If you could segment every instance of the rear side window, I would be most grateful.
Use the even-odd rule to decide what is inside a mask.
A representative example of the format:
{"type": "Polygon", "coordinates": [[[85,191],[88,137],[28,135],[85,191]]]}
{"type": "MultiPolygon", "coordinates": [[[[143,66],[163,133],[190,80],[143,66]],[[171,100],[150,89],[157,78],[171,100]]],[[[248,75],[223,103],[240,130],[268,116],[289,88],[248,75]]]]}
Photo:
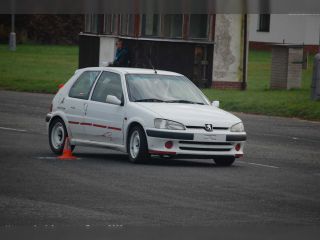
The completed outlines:
{"type": "Polygon", "coordinates": [[[69,97],[83,99],[88,99],[90,94],[90,91],[96,79],[100,72],[101,71],[85,71],[87,72],[83,72],[73,85],[70,90],[69,93],[69,97]]]}
{"type": "Polygon", "coordinates": [[[92,95],[91,100],[94,101],[101,102],[105,103],[106,101],[107,96],[110,95],[116,96],[119,100],[122,100],[123,96],[123,94],[120,75],[115,73],[109,72],[103,72],[98,80],[92,95]]]}

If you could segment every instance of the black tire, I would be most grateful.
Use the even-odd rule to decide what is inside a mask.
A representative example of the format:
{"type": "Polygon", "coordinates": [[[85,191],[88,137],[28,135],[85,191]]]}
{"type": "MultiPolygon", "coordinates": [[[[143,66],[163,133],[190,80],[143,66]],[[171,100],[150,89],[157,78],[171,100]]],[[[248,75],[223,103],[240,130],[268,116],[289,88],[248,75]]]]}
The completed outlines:
{"type": "Polygon", "coordinates": [[[150,159],[150,155],[148,151],[148,146],[146,136],[144,131],[143,128],[137,125],[131,128],[128,135],[127,144],[127,150],[129,158],[129,161],[133,163],[145,163],[150,159]],[[139,137],[139,147],[135,147],[139,149],[134,155],[134,151],[135,152],[132,148],[134,144],[132,144],[132,139],[134,134],[136,136],[137,133],[139,137]]]}
{"type": "MultiPolygon", "coordinates": [[[[66,138],[67,136],[68,138],[68,133],[65,125],[62,119],[58,118],[56,118],[50,123],[49,130],[49,144],[52,151],[54,153],[58,155],[61,155],[63,151],[66,138]],[[61,131],[63,131],[63,135],[61,137],[61,144],[57,145],[57,143],[53,143],[52,141],[52,137],[53,131],[58,125],[61,131]]],[[[71,145],[71,150],[73,151],[75,147],[74,145],[71,145]]]]}
{"type": "Polygon", "coordinates": [[[231,156],[220,156],[222,157],[218,157],[214,158],[214,161],[217,166],[230,166],[234,163],[235,159],[235,157],[231,156]]]}

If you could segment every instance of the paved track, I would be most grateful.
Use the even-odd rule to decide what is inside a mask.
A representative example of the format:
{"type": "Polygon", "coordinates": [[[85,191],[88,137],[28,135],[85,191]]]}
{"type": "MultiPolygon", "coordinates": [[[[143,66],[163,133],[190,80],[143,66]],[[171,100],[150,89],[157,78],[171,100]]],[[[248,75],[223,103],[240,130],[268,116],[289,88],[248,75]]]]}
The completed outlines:
{"type": "Polygon", "coordinates": [[[54,158],[49,149],[44,119],[50,105],[52,95],[0,91],[0,225],[24,225],[28,226],[49,224],[78,226],[87,224],[101,226],[111,224],[142,226],[150,225],[175,226],[224,226],[231,225],[250,226],[254,224],[277,225],[319,225],[320,218],[320,123],[291,119],[240,114],[236,114],[244,121],[248,137],[244,158],[236,162],[234,166],[229,168],[216,167],[211,160],[161,160],[155,159],[146,165],[134,165],[127,162],[126,155],[103,149],[77,148],[75,154],[81,159],[76,161],[60,161],[54,158]]]}

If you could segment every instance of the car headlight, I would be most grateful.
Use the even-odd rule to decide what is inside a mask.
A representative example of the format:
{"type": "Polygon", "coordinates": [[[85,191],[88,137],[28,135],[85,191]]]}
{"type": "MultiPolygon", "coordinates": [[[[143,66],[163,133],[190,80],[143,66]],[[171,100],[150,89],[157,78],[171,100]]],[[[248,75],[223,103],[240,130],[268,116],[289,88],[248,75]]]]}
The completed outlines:
{"type": "Polygon", "coordinates": [[[242,122],[238,123],[232,126],[230,129],[231,132],[244,132],[244,126],[242,122]]]}
{"type": "Polygon", "coordinates": [[[184,125],[180,123],[174,121],[163,119],[155,119],[154,122],[155,128],[161,129],[178,130],[184,130],[186,129],[184,125]]]}

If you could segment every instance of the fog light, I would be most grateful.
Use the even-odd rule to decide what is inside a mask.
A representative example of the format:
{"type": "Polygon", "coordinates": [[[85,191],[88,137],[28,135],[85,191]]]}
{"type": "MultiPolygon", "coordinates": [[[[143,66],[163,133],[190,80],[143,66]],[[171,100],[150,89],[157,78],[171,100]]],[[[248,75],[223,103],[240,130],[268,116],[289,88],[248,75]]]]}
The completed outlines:
{"type": "Polygon", "coordinates": [[[241,149],[241,145],[239,144],[238,143],[235,147],[235,150],[238,151],[241,149]]]}
{"type": "Polygon", "coordinates": [[[165,143],[165,147],[168,149],[171,149],[173,146],[173,142],[172,141],[168,141],[165,143]]]}

